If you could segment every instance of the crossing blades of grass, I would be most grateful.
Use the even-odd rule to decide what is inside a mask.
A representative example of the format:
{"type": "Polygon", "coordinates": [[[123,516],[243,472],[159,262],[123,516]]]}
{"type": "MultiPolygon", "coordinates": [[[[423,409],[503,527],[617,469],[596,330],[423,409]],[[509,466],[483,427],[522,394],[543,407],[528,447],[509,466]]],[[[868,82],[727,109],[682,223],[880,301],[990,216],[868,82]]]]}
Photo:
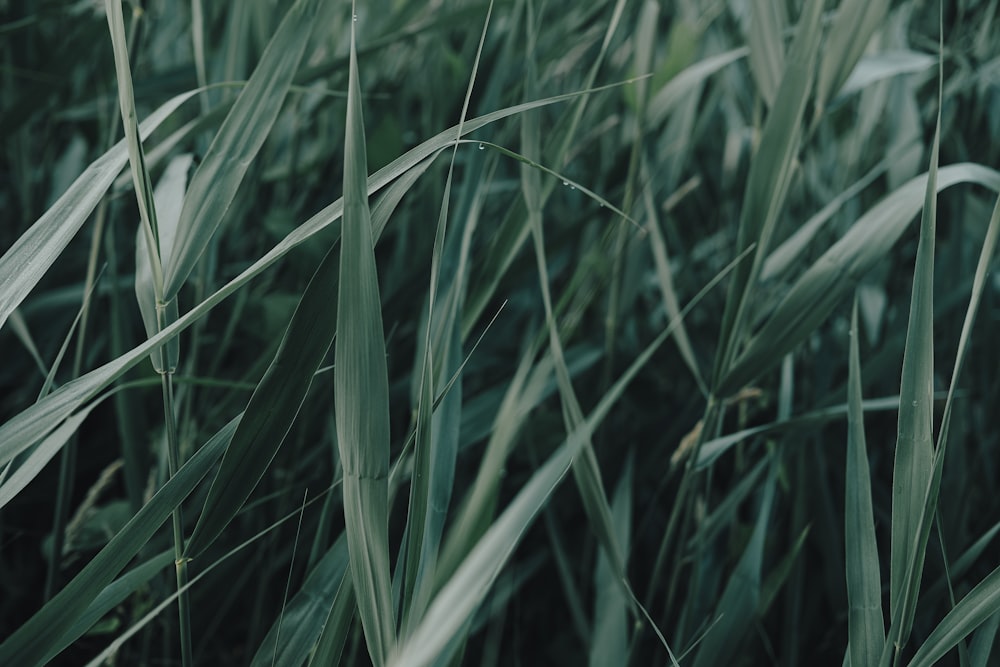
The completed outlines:
{"type": "Polygon", "coordinates": [[[345,576],[349,577],[349,565],[346,540],[341,536],[311,571],[298,592],[289,602],[279,622],[275,622],[261,643],[251,663],[251,667],[268,667],[272,665],[303,665],[323,632],[325,623],[332,609],[345,576]]]}
{"type": "Polygon", "coordinates": [[[347,539],[356,598],[369,653],[375,667],[383,666],[395,643],[395,616],[391,595],[388,543],[388,467],[390,442],[388,384],[381,307],[366,183],[367,162],[353,23],[352,31],[344,156],[344,215],[342,227],[337,337],[335,348],[335,410],[338,441],[344,473],[343,489],[347,539]]]}
{"type": "Polygon", "coordinates": [[[881,583],[878,551],[876,542],[870,478],[863,417],[859,347],[858,308],[856,299],[852,310],[848,391],[848,438],[845,495],[845,562],[849,608],[848,627],[848,653],[852,665],[875,665],[886,643],[881,598],[881,583]]]}
{"type": "Polygon", "coordinates": [[[435,413],[433,406],[440,372],[443,381],[461,365],[461,318],[460,305],[465,296],[456,290],[439,306],[437,300],[445,250],[445,242],[455,161],[474,86],[493,7],[492,0],[487,9],[463,104],[442,198],[433,244],[427,302],[427,316],[416,374],[419,379],[414,446],[414,469],[411,479],[405,546],[402,599],[402,632],[408,632],[413,619],[421,616],[432,592],[436,564],[447,511],[450,504],[458,450],[461,413],[461,383],[447,394],[440,409],[435,413]],[[435,336],[435,330],[441,330],[440,337],[435,336]]]}
{"type": "MultiPolygon", "coordinates": [[[[816,260],[794,284],[759,331],[755,334],[719,385],[720,395],[731,395],[775,365],[822,322],[870,269],[880,260],[902,234],[923,204],[922,194],[927,188],[927,175],[923,174],[909,181],[857,219],[845,235],[816,260]]],[[[938,191],[959,183],[974,183],[1000,192],[1000,172],[977,164],[960,163],[941,168],[938,173],[937,184],[938,191]]]]}
{"type": "Polygon", "coordinates": [[[100,619],[120,605],[155,576],[165,571],[174,561],[173,548],[135,566],[104,589],[57,642],[51,642],[47,647],[47,653],[40,663],[45,664],[93,627],[100,619]]]}
{"type": "Polygon", "coordinates": [[[889,0],[843,0],[838,9],[824,49],[817,79],[817,88],[815,114],[816,120],[822,115],[825,105],[841,87],[854,69],[872,36],[882,23],[890,4],[889,0]]]}
{"type": "Polygon", "coordinates": [[[820,21],[823,3],[813,0],[804,5],[777,94],[761,135],[760,149],[751,163],[739,225],[737,243],[738,253],[754,246],[753,261],[739,265],[730,285],[720,331],[720,339],[713,378],[714,388],[718,387],[741,346],[751,298],[787,193],[798,152],[802,128],[802,116],[812,88],[814,64],[819,47],[820,21]]]}
{"type": "Polygon", "coordinates": [[[176,240],[170,258],[170,264],[164,266],[163,298],[167,302],[175,297],[227,212],[250,165],[263,144],[277,117],[309,40],[319,0],[297,0],[285,16],[265,50],[256,68],[220,128],[191,181],[179,220],[176,240]]]}
{"type": "Polygon", "coordinates": [[[198,451],[63,589],[0,645],[0,665],[37,665],[49,651],[52,637],[62,637],[62,641],[67,639],[66,633],[101,592],[127,564],[189,494],[222,454],[238,423],[238,416],[206,443],[198,451]]]}
{"type": "MultiPolygon", "coordinates": [[[[0,259],[0,329],[5,324],[12,311],[18,306],[56,260],[89,216],[128,160],[127,142],[123,139],[87,167],[64,194],[22,235],[0,259]]],[[[196,89],[174,97],[154,111],[139,127],[139,138],[145,139],[183,104],[197,94],[196,89]]]]}

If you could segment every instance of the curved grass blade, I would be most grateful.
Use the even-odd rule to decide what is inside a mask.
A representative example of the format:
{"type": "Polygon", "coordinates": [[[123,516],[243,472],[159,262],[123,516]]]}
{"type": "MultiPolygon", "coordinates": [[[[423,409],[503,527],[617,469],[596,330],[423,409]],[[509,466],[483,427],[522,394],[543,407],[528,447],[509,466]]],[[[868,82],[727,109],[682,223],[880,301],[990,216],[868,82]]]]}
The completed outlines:
{"type": "MultiPolygon", "coordinates": [[[[332,344],[337,328],[337,293],[332,289],[337,283],[340,259],[334,244],[315,271],[294,312],[273,360],[252,395],[240,425],[234,435],[212,484],[201,515],[186,548],[187,557],[196,557],[212,544],[236,514],[257,485],[276,454],[299,412],[316,372],[332,344]]],[[[376,204],[371,217],[376,242],[396,206],[430,164],[426,162],[413,167],[405,176],[394,182],[376,204]]]]}
{"type": "MultiPolygon", "coordinates": [[[[297,227],[262,257],[154,337],[110,362],[68,383],[52,394],[19,413],[0,426],[0,466],[38,441],[81,405],[131,368],[154,349],[181,332],[297,246],[339,219],[343,210],[343,199],[338,199],[297,227]]],[[[12,311],[45,271],[35,272],[33,262],[51,264],[79,226],[75,227],[54,253],[38,249],[53,237],[67,234],[56,214],[84,218],[97,203],[97,197],[84,213],[71,205],[74,196],[65,208],[59,208],[59,202],[38,221],[0,261],[0,287],[11,281],[20,296],[8,304],[4,301],[10,293],[0,288],[0,316],[7,304],[12,311]],[[32,273],[34,280],[26,283],[16,280],[17,274],[7,271],[8,266],[21,269],[24,274],[32,273]],[[9,256],[16,260],[15,264],[4,264],[9,256]]],[[[456,127],[440,133],[409,151],[368,178],[368,193],[373,194],[397,179],[405,177],[416,165],[435,156],[455,140],[456,127]]],[[[489,124],[518,113],[620,86],[620,83],[538,100],[495,111],[464,123],[463,135],[489,124]]],[[[197,89],[173,99],[146,120],[150,131],[181,103],[197,94],[197,89]]],[[[93,177],[86,179],[82,175],[70,190],[85,192],[93,177]]],[[[124,144],[119,144],[121,155],[115,155],[119,171],[124,164],[124,144]]],[[[110,168],[105,163],[100,172],[110,168]]]]}
{"type": "Polygon", "coordinates": [[[392,603],[388,543],[388,469],[390,441],[388,383],[380,298],[366,183],[367,161],[355,42],[355,31],[352,25],[344,162],[344,211],[342,224],[337,339],[335,347],[334,400],[338,443],[344,472],[343,489],[347,539],[356,598],[369,653],[375,667],[383,666],[395,643],[395,615],[392,603]]]}
{"type": "Polygon", "coordinates": [[[169,264],[164,266],[163,285],[163,299],[168,302],[176,296],[227,212],[249,166],[262,146],[276,119],[300,62],[313,27],[318,0],[296,0],[285,16],[265,50],[258,64],[217,133],[192,179],[185,199],[169,264]]]}
{"type": "Polygon", "coordinates": [[[845,563],[849,607],[848,624],[848,651],[852,665],[876,665],[886,643],[881,597],[881,583],[878,550],[876,541],[870,477],[865,438],[859,349],[858,306],[856,298],[852,312],[848,390],[848,439],[845,494],[845,563]]]}
{"type": "MultiPolygon", "coordinates": [[[[12,311],[21,303],[59,256],[89,216],[128,160],[127,142],[123,139],[87,167],[64,194],[22,235],[0,259],[0,329],[5,324],[12,311]]],[[[139,127],[139,138],[145,139],[180,106],[200,91],[194,90],[176,96],[159,107],[139,127]]]]}
{"type": "Polygon", "coordinates": [[[816,118],[820,117],[826,104],[848,79],[862,55],[871,37],[882,23],[891,3],[887,0],[842,0],[829,34],[817,77],[817,91],[816,118]]]}
{"type": "Polygon", "coordinates": [[[931,633],[915,654],[910,662],[908,667],[930,667],[939,664],[939,660],[960,642],[965,637],[1000,611],[1000,567],[998,567],[958,602],[931,633]]]}
{"type": "Polygon", "coordinates": [[[37,665],[47,653],[54,636],[65,638],[67,632],[101,592],[128,563],[190,493],[222,454],[239,421],[239,416],[231,421],[197,451],[153,497],[64,588],[0,645],[0,665],[37,665]]]}
{"type": "MultiPolygon", "coordinates": [[[[739,357],[719,384],[719,394],[725,396],[732,394],[775,365],[818,326],[900,237],[924,203],[921,194],[927,188],[927,174],[913,179],[888,196],[858,219],[846,234],[828,250],[799,278],[762,327],[751,339],[739,357]]],[[[1000,172],[978,164],[961,163],[940,168],[936,183],[938,191],[959,183],[975,183],[1000,192],[1000,172]]]]}
{"type": "Polygon", "coordinates": [[[45,664],[83,635],[103,617],[121,604],[131,595],[155,576],[165,571],[168,566],[172,566],[174,561],[173,549],[171,548],[133,568],[105,588],[93,601],[86,610],[58,641],[50,643],[47,653],[40,663],[45,664]]]}
{"type": "MultiPolygon", "coordinates": [[[[764,126],[759,150],[753,159],[747,179],[745,199],[741,212],[737,238],[737,251],[742,252],[753,247],[753,261],[738,265],[728,292],[720,330],[719,350],[713,375],[713,388],[717,389],[740,349],[745,335],[744,328],[748,318],[751,295],[755,288],[794,171],[802,132],[802,118],[813,84],[814,63],[819,46],[820,22],[823,2],[812,0],[803,7],[796,33],[773,105],[764,126]]],[[[716,395],[725,396],[724,392],[715,391],[716,395]]]]}
{"type": "Polygon", "coordinates": [[[268,667],[272,665],[303,665],[323,631],[325,623],[335,602],[345,576],[349,578],[349,564],[346,540],[341,536],[311,571],[299,591],[288,604],[280,621],[274,624],[261,643],[251,663],[251,667],[268,667]]]}

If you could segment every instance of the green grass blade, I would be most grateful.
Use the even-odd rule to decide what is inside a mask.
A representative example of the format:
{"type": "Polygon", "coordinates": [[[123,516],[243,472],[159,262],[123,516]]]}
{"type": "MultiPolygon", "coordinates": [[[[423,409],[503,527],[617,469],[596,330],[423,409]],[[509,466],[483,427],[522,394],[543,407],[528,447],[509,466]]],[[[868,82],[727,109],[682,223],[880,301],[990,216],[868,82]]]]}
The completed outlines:
{"type": "Polygon", "coordinates": [[[695,657],[694,667],[706,667],[728,664],[735,658],[741,639],[754,624],[761,596],[761,575],[764,545],[775,487],[775,478],[773,473],[765,483],[762,500],[754,530],[742,555],[727,583],[712,620],[714,624],[708,632],[695,657]]]}
{"type": "MultiPolygon", "coordinates": [[[[56,260],[97,205],[128,160],[127,142],[122,140],[87,167],[66,191],[27,231],[22,234],[0,260],[0,329],[5,324],[12,311],[18,306],[56,260]]],[[[145,139],[183,104],[199,91],[190,91],[170,99],[151,114],[139,127],[139,138],[145,139]]]]}
{"type": "Polygon", "coordinates": [[[965,637],[1000,611],[1000,566],[994,570],[967,594],[944,618],[930,634],[915,654],[909,664],[910,667],[931,667],[938,664],[941,659],[965,637]]]}
{"type": "Polygon", "coordinates": [[[784,4],[772,2],[755,2],[753,4],[747,41],[750,49],[749,60],[751,72],[757,85],[758,92],[769,108],[774,104],[784,69],[784,57],[783,34],[787,21],[784,4]]]}
{"type": "Polygon", "coordinates": [[[441,538],[454,482],[461,416],[461,383],[448,392],[439,410],[433,409],[439,372],[443,383],[461,364],[461,321],[459,291],[452,291],[439,307],[437,300],[444,258],[446,234],[455,162],[492,14],[493,4],[491,0],[486,13],[462,108],[434,236],[427,304],[427,316],[422,349],[418,354],[419,365],[413,472],[411,482],[406,532],[405,562],[402,598],[402,632],[407,633],[412,619],[421,615],[431,595],[441,538]],[[434,335],[437,329],[441,331],[439,339],[434,335]]]}
{"type": "Polygon", "coordinates": [[[336,306],[331,302],[330,291],[339,270],[339,256],[332,248],[322,260],[300,300],[271,363],[252,395],[211,486],[198,522],[186,546],[185,557],[194,558],[204,552],[227,526],[257,485],[279,449],[296,418],[312,383],[313,376],[329,350],[337,327],[336,306]]]}
{"type": "Polygon", "coordinates": [[[720,339],[713,378],[714,388],[718,389],[725,374],[742,344],[751,295],[754,289],[785,199],[795,165],[802,131],[802,117],[812,88],[814,64],[818,50],[822,2],[811,0],[803,8],[778,91],[762,133],[760,148],[751,165],[738,230],[737,253],[754,247],[753,261],[739,265],[730,285],[720,331],[720,339]]]}
{"type": "Polygon", "coordinates": [[[275,622],[261,643],[251,663],[251,667],[269,667],[273,665],[303,665],[322,633],[345,576],[349,577],[349,564],[346,541],[342,535],[310,572],[299,591],[289,602],[279,622],[275,622]]]}
{"type": "Polygon", "coordinates": [[[859,60],[872,36],[882,23],[891,3],[887,0],[842,0],[829,33],[817,77],[817,95],[816,118],[820,117],[826,104],[847,80],[859,60]]]}
{"type": "Polygon", "coordinates": [[[969,664],[973,667],[987,667],[992,649],[993,649],[998,629],[1000,629],[1000,612],[996,612],[978,627],[970,643],[969,652],[969,664]]]}
{"type": "Polygon", "coordinates": [[[352,33],[344,159],[344,216],[342,228],[337,337],[335,348],[335,409],[337,434],[344,474],[343,489],[347,539],[351,558],[351,569],[360,617],[373,664],[378,667],[384,664],[395,643],[395,622],[389,574],[388,521],[389,400],[384,336],[366,181],[367,161],[353,25],[352,33]]]}
{"type": "Polygon", "coordinates": [[[940,109],[944,98],[939,94],[939,108],[936,131],[931,153],[916,260],[900,387],[900,405],[894,465],[890,563],[890,580],[891,640],[897,652],[905,645],[912,626],[922,573],[927,540],[930,516],[924,514],[925,502],[936,503],[936,490],[929,500],[926,495],[931,484],[934,466],[933,403],[934,252],[936,231],[937,185],[941,127],[940,109]]]}
{"type": "Polygon", "coordinates": [[[316,644],[316,648],[308,664],[323,667],[330,665],[340,664],[340,659],[357,608],[351,575],[348,571],[342,579],[332,606],[316,644]]]}
{"type": "Polygon", "coordinates": [[[313,27],[318,4],[317,0],[297,0],[288,11],[265,50],[256,68],[220,128],[192,179],[185,199],[169,264],[164,266],[163,298],[168,301],[175,297],[225,216],[248,169],[274,124],[299,65],[313,27]]]}
{"type": "MultiPolygon", "coordinates": [[[[589,652],[589,666],[596,667],[628,663],[628,620],[629,600],[622,591],[618,573],[613,564],[608,560],[606,552],[599,553],[595,574],[595,591],[593,634],[589,652]]],[[[632,516],[633,464],[630,456],[615,491],[611,509],[618,543],[627,546],[630,541],[632,516]]]]}
{"type": "Polygon", "coordinates": [[[878,550],[876,540],[870,478],[865,438],[859,345],[858,309],[856,300],[852,311],[848,390],[848,439],[845,494],[845,561],[849,608],[848,627],[848,650],[852,665],[873,665],[877,663],[885,645],[885,633],[881,597],[881,581],[878,550]]]}
{"type": "Polygon", "coordinates": [[[175,562],[172,548],[134,567],[105,588],[94,600],[77,620],[58,641],[49,644],[47,653],[40,663],[47,663],[73,642],[82,636],[103,617],[120,605],[130,596],[147,583],[155,576],[167,570],[175,562]]]}
{"type": "Polygon", "coordinates": [[[95,599],[160,527],[207,473],[222,454],[238,423],[237,418],[230,422],[197,451],[153,497],[64,588],[0,645],[0,665],[35,665],[48,653],[52,636],[65,638],[67,632],[95,599]]]}
{"type": "MultiPolygon", "coordinates": [[[[880,260],[902,234],[923,205],[922,193],[926,190],[928,180],[926,173],[913,179],[888,196],[859,218],[845,235],[824,253],[794,284],[759,331],[755,334],[719,385],[720,395],[730,395],[775,365],[822,322],[870,269],[880,260]]],[[[959,183],[974,183],[1000,192],[1000,172],[980,165],[961,163],[940,168],[936,183],[938,191],[959,183]]]]}

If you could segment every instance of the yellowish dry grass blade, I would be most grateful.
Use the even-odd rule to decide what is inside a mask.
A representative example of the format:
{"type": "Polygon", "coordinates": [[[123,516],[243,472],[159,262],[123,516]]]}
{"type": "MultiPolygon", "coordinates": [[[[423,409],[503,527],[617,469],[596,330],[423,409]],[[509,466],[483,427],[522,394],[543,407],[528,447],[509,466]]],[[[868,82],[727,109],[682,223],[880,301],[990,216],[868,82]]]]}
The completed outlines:
{"type": "Polygon", "coordinates": [[[395,644],[395,619],[390,584],[388,538],[388,466],[390,445],[388,383],[380,300],[366,181],[367,163],[354,33],[352,26],[344,163],[344,212],[342,228],[337,337],[335,348],[335,413],[339,449],[344,472],[343,489],[347,539],[358,609],[373,665],[382,667],[395,644]]]}
{"type": "Polygon", "coordinates": [[[848,626],[848,652],[852,665],[875,665],[885,647],[885,632],[881,598],[881,580],[878,550],[876,541],[869,469],[863,419],[857,299],[852,310],[848,390],[848,438],[845,495],[845,564],[849,607],[848,626]]]}

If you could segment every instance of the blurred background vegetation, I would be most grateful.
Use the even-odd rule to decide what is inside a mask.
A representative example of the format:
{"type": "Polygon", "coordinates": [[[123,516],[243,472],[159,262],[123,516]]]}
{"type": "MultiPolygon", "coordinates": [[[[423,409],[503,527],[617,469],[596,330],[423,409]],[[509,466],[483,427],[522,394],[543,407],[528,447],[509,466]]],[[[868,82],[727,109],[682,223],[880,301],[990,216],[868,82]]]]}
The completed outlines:
{"type": "MultiPolygon", "coordinates": [[[[804,3],[703,0],[600,2],[506,0],[492,10],[469,108],[470,118],[535,99],[652,76],[529,112],[541,130],[540,179],[553,189],[543,202],[544,248],[558,328],[577,398],[586,415],[677,311],[739,255],[737,228],[748,193],[748,177],[804,3]],[[763,33],[759,16],[772,12],[776,21],[763,33]]],[[[625,553],[631,587],[684,664],[692,664],[701,640],[732,645],[724,664],[842,665],[848,632],[844,501],[850,296],[748,385],[716,397],[725,410],[700,447],[748,429],[705,468],[688,473],[682,443],[695,441],[713,388],[728,288],[724,282],[690,311],[678,336],[656,351],[593,435],[593,447],[625,553]],[[739,636],[712,637],[719,602],[762,516],[766,526],[758,598],[739,636]],[[668,543],[664,534],[675,510],[680,522],[668,543]]],[[[307,50],[281,112],[180,300],[182,314],[226,283],[342,192],[350,23],[356,27],[369,174],[459,121],[489,3],[379,0],[351,9],[343,2],[320,2],[307,50]]],[[[1000,165],[1000,37],[997,0],[959,0],[944,4],[943,105],[937,104],[938,4],[891,1],[849,79],[822,107],[811,96],[802,119],[802,139],[770,249],[776,248],[826,205],[838,206],[792,263],[760,278],[747,331],[757,331],[801,274],[875,204],[927,169],[940,110],[940,164],[1000,165]]],[[[115,69],[103,3],[0,0],[0,246],[6,252],[96,158],[122,137],[115,69]]],[[[546,320],[522,191],[522,162],[492,146],[526,154],[520,113],[477,130],[456,153],[441,276],[446,286],[463,243],[471,258],[462,316],[464,366],[452,508],[459,507],[484,462],[484,448],[518,366],[546,346],[546,320]]],[[[601,664],[615,646],[629,665],[663,664],[669,659],[646,619],[622,612],[615,630],[607,630],[608,567],[572,481],[561,486],[526,535],[481,609],[457,661],[467,664],[601,664]]],[[[6,422],[37,400],[56,359],[55,389],[146,340],[133,292],[138,214],[131,183],[125,172],[0,334],[0,420],[6,422]],[[87,318],[74,328],[92,267],[99,271],[87,318]]],[[[140,122],[171,97],[216,82],[169,117],[145,144],[154,184],[173,157],[190,152],[195,168],[291,2],[128,2],[124,5],[135,99],[140,122]],[[191,11],[203,11],[201,41],[191,11]]],[[[988,282],[955,405],[936,525],[930,541],[910,647],[918,647],[949,609],[998,564],[993,536],[1000,520],[998,441],[1000,282],[988,282]]],[[[181,335],[181,363],[175,376],[180,444],[184,459],[247,405],[311,276],[336,237],[332,228],[315,234],[181,335]]],[[[77,433],[67,531],[54,587],[69,581],[165,480],[163,409],[156,372],[145,360],[119,381],[133,383],[96,408],[77,433]]],[[[337,503],[324,499],[220,565],[191,589],[195,655],[199,664],[248,665],[269,629],[344,525],[337,503]]],[[[449,170],[439,157],[401,201],[376,248],[386,341],[393,462],[413,427],[434,235],[449,170]]],[[[883,574],[887,574],[896,414],[920,216],[858,281],[863,397],[886,400],[865,413],[875,523],[883,574]]],[[[246,507],[200,561],[210,562],[328,488],[339,473],[333,414],[333,372],[318,374],[290,432],[246,507]]],[[[938,205],[934,320],[935,392],[947,392],[973,275],[996,193],[976,184],[943,190],[938,205]]],[[[59,474],[58,457],[0,511],[0,637],[7,637],[44,603],[59,474]]],[[[567,435],[556,380],[546,375],[536,404],[520,420],[515,445],[497,470],[501,510],[567,435]]],[[[54,663],[82,664],[174,590],[164,574],[139,587],[54,663]]],[[[115,664],[179,664],[172,610],[121,648],[115,664]]],[[[406,520],[406,485],[389,507],[390,554],[399,553],[406,520]]],[[[369,660],[357,621],[344,650],[344,665],[369,660]]],[[[165,528],[141,552],[149,558],[172,544],[165,528]]],[[[207,491],[206,483],[188,501],[189,532],[207,491]]],[[[829,31],[838,3],[827,2],[821,25],[829,31]]]]}

